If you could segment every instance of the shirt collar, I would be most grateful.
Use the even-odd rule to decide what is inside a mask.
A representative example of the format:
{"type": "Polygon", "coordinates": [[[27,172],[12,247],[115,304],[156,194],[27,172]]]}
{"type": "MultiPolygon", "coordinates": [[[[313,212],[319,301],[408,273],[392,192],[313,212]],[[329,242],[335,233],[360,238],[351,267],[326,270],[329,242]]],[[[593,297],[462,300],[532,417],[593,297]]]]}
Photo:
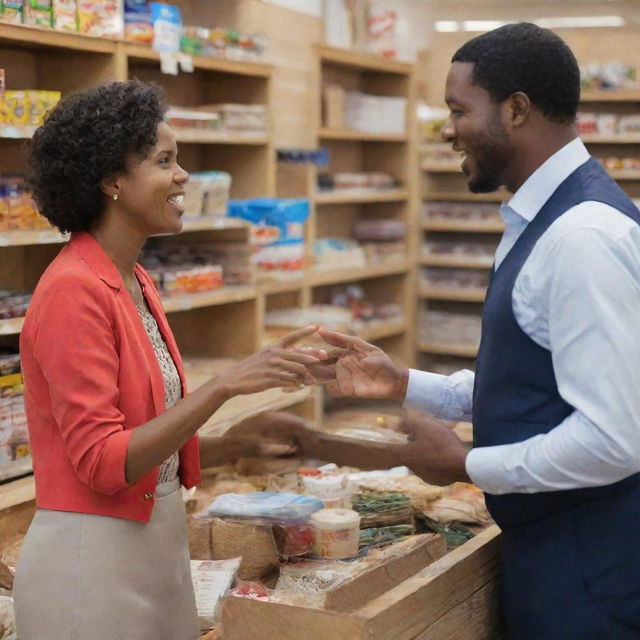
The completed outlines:
{"type": "Polygon", "coordinates": [[[121,275],[116,266],[92,235],[87,232],[72,232],[69,243],[70,247],[77,252],[88,265],[93,272],[109,286],[118,290],[124,286],[121,275]]]}
{"type": "Polygon", "coordinates": [[[580,138],[575,138],[550,157],[539,167],[534,171],[506,204],[514,212],[530,223],[546,202],[565,179],[591,157],[580,138]]]}

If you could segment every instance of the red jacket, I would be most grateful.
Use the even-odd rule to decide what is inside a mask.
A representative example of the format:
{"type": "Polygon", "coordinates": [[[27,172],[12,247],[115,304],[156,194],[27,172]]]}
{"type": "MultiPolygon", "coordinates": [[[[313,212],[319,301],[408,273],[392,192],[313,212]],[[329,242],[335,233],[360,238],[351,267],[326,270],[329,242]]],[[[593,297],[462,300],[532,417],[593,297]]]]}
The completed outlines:
{"type": "MultiPolygon", "coordinates": [[[[20,349],[25,388],[25,402],[34,467],[37,505],[42,508],[112,516],[144,522],[150,520],[159,468],[155,468],[131,486],[125,481],[125,458],[132,430],[164,411],[164,383],[157,359],[132,298],[126,289],[117,268],[89,233],[74,233],[71,239],[45,271],[34,292],[20,337],[20,349]]],[[[184,373],[179,352],[152,281],[142,267],[136,264],[135,271],[145,296],[179,372],[184,395],[186,391],[184,373]]],[[[187,488],[200,482],[198,439],[195,435],[180,449],[180,479],[187,488]]]]}

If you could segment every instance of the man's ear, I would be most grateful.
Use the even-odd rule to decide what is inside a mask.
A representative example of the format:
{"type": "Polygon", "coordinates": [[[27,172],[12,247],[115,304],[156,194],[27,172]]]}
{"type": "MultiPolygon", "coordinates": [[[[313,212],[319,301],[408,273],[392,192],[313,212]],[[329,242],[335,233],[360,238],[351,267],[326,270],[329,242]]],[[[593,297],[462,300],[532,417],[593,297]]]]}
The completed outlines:
{"type": "Polygon", "coordinates": [[[532,106],[529,97],[524,92],[516,92],[511,94],[507,100],[507,105],[508,111],[507,116],[513,128],[518,128],[523,126],[528,120],[531,114],[532,106]]]}
{"type": "Polygon", "coordinates": [[[102,192],[110,198],[116,200],[120,193],[120,190],[117,177],[113,176],[110,176],[103,179],[100,183],[100,187],[102,192]]]}

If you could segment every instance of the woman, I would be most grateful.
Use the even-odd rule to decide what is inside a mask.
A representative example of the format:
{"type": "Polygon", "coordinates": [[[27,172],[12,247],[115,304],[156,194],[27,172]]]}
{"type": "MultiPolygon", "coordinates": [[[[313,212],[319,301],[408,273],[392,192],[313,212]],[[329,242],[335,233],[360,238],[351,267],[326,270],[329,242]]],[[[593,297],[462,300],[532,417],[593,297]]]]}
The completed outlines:
{"type": "Polygon", "coordinates": [[[23,640],[97,640],[119,638],[131,640],[195,640],[199,633],[189,566],[184,508],[179,487],[198,484],[200,464],[220,464],[241,456],[265,452],[260,442],[265,433],[286,437],[285,451],[290,450],[301,421],[250,421],[227,437],[197,439],[196,431],[230,397],[276,387],[293,388],[310,380],[304,366],[320,362],[324,352],[289,349],[297,340],[314,332],[315,326],[302,329],[235,365],[188,395],[179,353],[153,283],[135,259],[149,235],[180,232],[186,172],[178,165],[175,137],[163,118],[166,107],[161,89],[138,81],[111,84],[71,94],[52,110],[33,138],[29,156],[33,194],[42,214],[62,231],[72,232],[70,241],[45,271],[35,290],[20,339],[26,406],[32,448],[38,510],[25,540],[14,586],[18,631],[23,640]]]}

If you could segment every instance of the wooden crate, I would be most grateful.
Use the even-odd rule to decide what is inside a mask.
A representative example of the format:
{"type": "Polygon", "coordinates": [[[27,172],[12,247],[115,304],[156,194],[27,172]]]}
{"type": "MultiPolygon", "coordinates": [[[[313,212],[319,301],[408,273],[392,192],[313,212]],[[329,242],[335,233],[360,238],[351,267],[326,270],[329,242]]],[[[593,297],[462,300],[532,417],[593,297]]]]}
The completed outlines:
{"type": "Polygon", "coordinates": [[[325,609],[261,601],[229,596],[225,600],[223,610],[223,636],[224,640],[334,640],[495,640],[505,637],[499,612],[499,568],[500,530],[494,525],[466,543],[400,582],[394,582],[389,571],[381,585],[386,591],[375,590],[367,595],[363,591],[363,585],[369,585],[383,579],[385,572],[382,568],[377,576],[345,585],[342,596],[328,601],[325,609]]]}

